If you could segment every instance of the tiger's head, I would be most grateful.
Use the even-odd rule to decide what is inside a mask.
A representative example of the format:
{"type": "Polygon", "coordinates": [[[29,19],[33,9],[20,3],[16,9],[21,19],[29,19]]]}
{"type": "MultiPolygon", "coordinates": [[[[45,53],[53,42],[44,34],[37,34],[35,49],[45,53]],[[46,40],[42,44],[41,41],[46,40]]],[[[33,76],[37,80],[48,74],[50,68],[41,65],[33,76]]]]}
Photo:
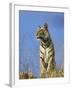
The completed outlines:
{"type": "Polygon", "coordinates": [[[38,39],[43,42],[45,43],[49,38],[50,40],[50,35],[48,31],[48,26],[46,22],[44,25],[45,26],[40,27],[40,25],[36,33],[36,35],[37,39],[38,39]]]}

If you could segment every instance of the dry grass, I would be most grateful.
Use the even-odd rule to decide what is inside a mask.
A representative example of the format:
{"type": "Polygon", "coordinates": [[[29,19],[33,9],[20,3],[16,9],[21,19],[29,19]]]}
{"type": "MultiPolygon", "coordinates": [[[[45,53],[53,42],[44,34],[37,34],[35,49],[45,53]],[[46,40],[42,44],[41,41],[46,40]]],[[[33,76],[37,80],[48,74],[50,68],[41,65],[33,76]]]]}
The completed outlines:
{"type": "Polygon", "coordinates": [[[50,72],[48,76],[49,77],[64,77],[64,70],[62,69],[58,70],[54,69],[56,70],[50,72]]]}
{"type": "Polygon", "coordinates": [[[46,73],[42,73],[41,78],[49,78],[60,77],[64,77],[64,69],[63,68],[61,69],[57,70],[59,69],[50,70],[50,71],[46,73]]]}
{"type": "MultiPolygon", "coordinates": [[[[56,77],[54,78],[59,77],[64,77],[64,69],[62,68],[63,69],[58,69],[50,70],[50,71],[46,73],[42,73],[40,78],[52,78],[56,77]]],[[[33,79],[38,78],[31,73],[32,72],[24,73],[25,72],[20,72],[19,75],[19,79],[33,79]]]]}
{"type": "Polygon", "coordinates": [[[29,73],[20,72],[19,75],[19,79],[30,79],[37,78],[34,76],[33,75],[31,72],[29,73]]]}

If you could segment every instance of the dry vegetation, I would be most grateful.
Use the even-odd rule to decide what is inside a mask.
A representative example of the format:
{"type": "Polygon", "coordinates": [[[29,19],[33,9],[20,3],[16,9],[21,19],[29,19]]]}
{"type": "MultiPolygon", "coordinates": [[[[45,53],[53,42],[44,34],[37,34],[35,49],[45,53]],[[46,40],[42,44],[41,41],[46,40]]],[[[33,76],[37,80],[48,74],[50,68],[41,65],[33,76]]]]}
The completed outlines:
{"type": "Polygon", "coordinates": [[[19,79],[30,79],[37,78],[34,76],[33,75],[31,72],[29,73],[20,72],[19,75],[19,79]]]}
{"type": "Polygon", "coordinates": [[[58,69],[52,70],[49,72],[46,73],[48,74],[44,74],[44,72],[41,76],[41,78],[49,78],[60,77],[64,77],[64,69],[62,68],[63,69],[58,69]]]}
{"type": "MultiPolygon", "coordinates": [[[[40,78],[49,78],[60,77],[64,77],[64,69],[63,68],[61,69],[56,69],[52,71],[46,73],[48,74],[44,73],[42,74],[40,78]]],[[[31,79],[38,78],[35,76],[30,72],[27,73],[21,72],[19,74],[19,79],[31,79]]]]}

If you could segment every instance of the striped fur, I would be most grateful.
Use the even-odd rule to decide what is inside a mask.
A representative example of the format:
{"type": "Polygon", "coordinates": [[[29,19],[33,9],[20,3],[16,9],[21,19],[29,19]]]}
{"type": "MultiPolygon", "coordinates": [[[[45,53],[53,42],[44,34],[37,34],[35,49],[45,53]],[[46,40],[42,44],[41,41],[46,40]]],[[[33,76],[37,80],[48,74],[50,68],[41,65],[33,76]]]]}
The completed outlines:
{"type": "MultiPolygon", "coordinates": [[[[55,68],[55,55],[54,46],[49,33],[47,24],[45,22],[45,25],[41,27],[39,27],[39,29],[36,34],[38,40],[39,38],[40,40],[40,76],[43,77],[42,74],[46,74],[47,73],[51,70],[54,70],[55,68]]],[[[45,77],[49,77],[47,76],[49,75],[45,76],[45,77]]]]}

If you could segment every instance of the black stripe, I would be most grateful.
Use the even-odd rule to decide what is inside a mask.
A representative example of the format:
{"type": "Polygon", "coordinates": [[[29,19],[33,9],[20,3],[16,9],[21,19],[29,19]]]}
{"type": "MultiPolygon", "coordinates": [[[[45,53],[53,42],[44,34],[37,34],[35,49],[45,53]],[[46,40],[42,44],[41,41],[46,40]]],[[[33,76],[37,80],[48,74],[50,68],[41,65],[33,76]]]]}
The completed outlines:
{"type": "Polygon", "coordinates": [[[41,57],[39,57],[42,59],[43,62],[45,60],[41,57]]]}
{"type": "Polygon", "coordinates": [[[40,51],[44,56],[44,54],[40,49],[40,51]]]}
{"type": "Polygon", "coordinates": [[[45,47],[41,42],[41,46],[45,49],[45,47]]]}
{"type": "Polygon", "coordinates": [[[43,60],[42,63],[45,69],[47,70],[48,64],[49,63],[45,63],[43,60]]]}
{"type": "Polygon", "coordinates": [[[54,50],[53,48],[47,53],[49,53],[54,50]]]}
{"type": "Polygon", "coordinates": [[[48,61],[51,57],[54,57],[54,53],[48,57],[48,61]]]}
{"type": "Polygon", "coordinates": [[[42,44],[41,46],[45,49],[45,48],[42,44]]]}
{"type": "Polygon", "coordinates": [[[43,46],[42,42],[40,45],[43,46]]]}
{"type": "Polygon", "coordinates": [[[42,63],[45,69],[47,70],[48,64],[49,63],[45,63],[43,58],[41,56],[40,58],[42,59],[42,63]]]}
{"type": "Polygon", "coordinates": [[[48,64],[49,63],[45,63],[43,58],[41,56],[40,58],[42,59],[42,63],[45,69],[47,70],[48,64]]]}

